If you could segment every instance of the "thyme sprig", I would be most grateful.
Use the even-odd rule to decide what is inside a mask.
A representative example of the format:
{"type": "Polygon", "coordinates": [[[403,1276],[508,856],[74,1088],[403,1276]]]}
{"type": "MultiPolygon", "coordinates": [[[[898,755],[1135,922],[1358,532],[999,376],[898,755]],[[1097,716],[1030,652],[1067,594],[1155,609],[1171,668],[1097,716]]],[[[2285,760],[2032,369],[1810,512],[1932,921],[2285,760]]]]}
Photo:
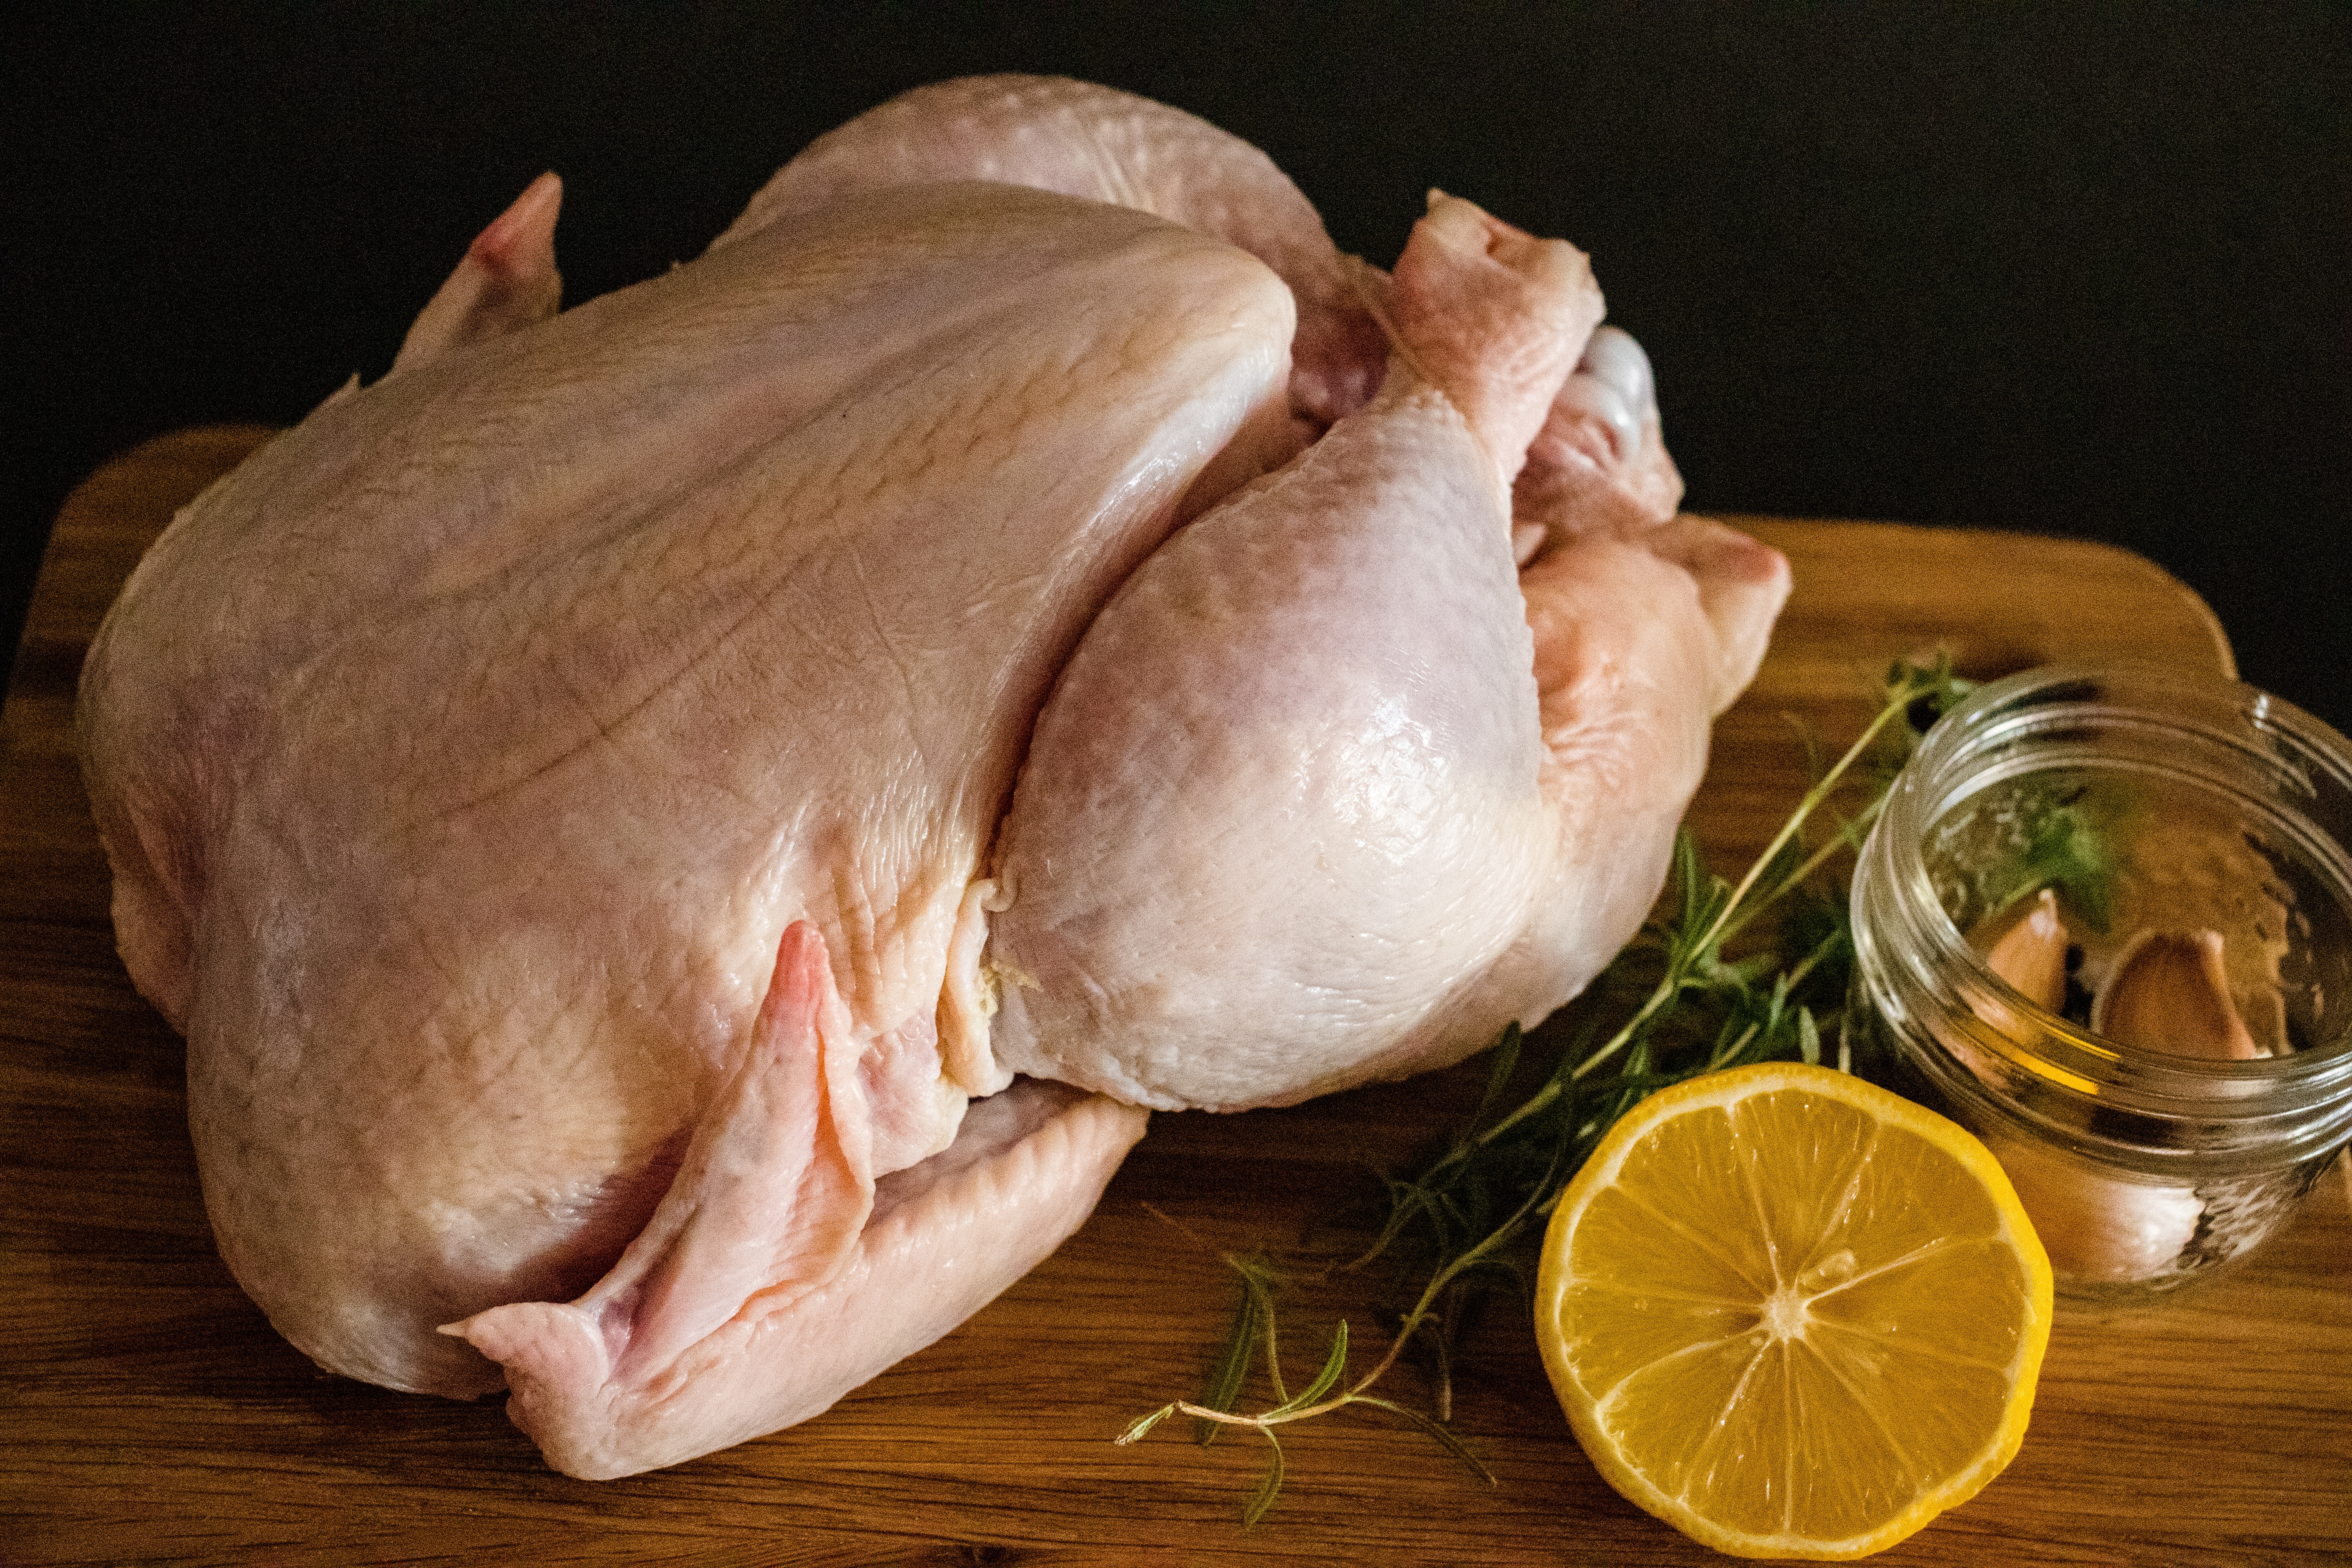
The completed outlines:
{"type": "Polygon", "coordinates": [[[1387,1216],[1371,1246],[1345,1268],[1403,1256],[1421,1283],[1378,1361],[1354,1380],[1348,1379],[1349,1325],[1340,1320],[1318,1373],[1295,1394],[1282,1374],[1276,1299],[1285,1277],[1264,1255],[1225,1257],[1241,1280],[1241,1306],[1199,1399],[1171,1401],[1135,1421],[1116,1440],[1131,1445],[1173,1415],[1190,1416],[1202,1444],[1228,1426],[1254,1431],[1270,1445],[1272,1459],[1244,1509],[1244,1526],[1258,1522],[1277,1500],[1286,1474],[1280,1428],[1362,1405],[1408,1420],[1491,1486],[1495,1477],[1450,1427],[1453,1345],[1477,1300],[1498,1289],[1525,1292],[1537,1228],[1609,1127],[1651,1092],[1708,1072],[1790,1056],[1819,1063],[1833,1030],[1838,1067],[1851,1070],[1843,1011],[1853,948],[1843,897],[1821,879],[1834,858],[1859,848],[1900,762],[1926,727],[1969,689],[1941,657],[1926,666],[1897,662],[1887,674],[1881,708],[1852,745],[1819,774],[1784,825],[1736,885],[1708,872],[1686,826],[1675,836],[1669,898],[1577,1004],[1528,1036],[1512,1023],[1498,1037],[1479,1108],[1415,1176],[1386,1182],[1387,1216]],[[1425,1411],[1370,1393],[1416,1344],[1433,1363],[1432,1410],[1425,1411]],[[1264,1364],[1274,1402],[1253,1415],[1236,1411],[1253,1363],[1264,1364]],[[1507,1111],[1500,1111],[1533,1055],[1542,1070],[1538,1085],[1507,1111]],[[1864,795],[1846,816],[1825,810],[1851,786],[1864,795]],[[1835,819],[1830,833],[1808,832],[1825,813],[1835,819]]]}

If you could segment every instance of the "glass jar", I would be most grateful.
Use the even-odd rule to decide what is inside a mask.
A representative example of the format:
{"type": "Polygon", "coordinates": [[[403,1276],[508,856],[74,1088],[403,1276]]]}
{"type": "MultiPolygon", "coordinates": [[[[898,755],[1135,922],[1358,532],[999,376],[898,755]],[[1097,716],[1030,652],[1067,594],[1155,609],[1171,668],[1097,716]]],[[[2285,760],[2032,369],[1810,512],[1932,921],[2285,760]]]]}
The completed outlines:
{"type": "Polygon", "coordinates": [[[2032,670],[1979,687],[1932,728],[1891,790],[1858,861],[1852,894],[1856,955],[1852,1016],[1861,1030],[1862,1067],[1971,1129],[2003,1163],[2048,1250],[2061,1291],[2077,1300],[2132,1301],[2179,1287],[2242,1255],[2284,1223],[2352,1133],[2352,743],[2309,715],[2243,684],[2150,669],[2057,666],[2032,670]],[[2249,1042],[2226,1055],[2213,1032],[2130,1043],[2093,1030],[2082,1003],[2088,992],[2113,1002],[2128,985],[2137,1003],[2107,1007],[2106,1028],[2125,1015],[2190,1030],[2226,994],[2249,1042]],[[2063,1000],[2053,971],[2020,963],[1994,934],[2023,895],[2057,921],[2065,958],[2063,1000]],[[2157,931],[2194,931],[2219,963],[2174,966],[2163,985],[2133,960],[2157,931]],[[2043,900],[2032,881],[2050,867],[2078,874],[2043,900]]]}

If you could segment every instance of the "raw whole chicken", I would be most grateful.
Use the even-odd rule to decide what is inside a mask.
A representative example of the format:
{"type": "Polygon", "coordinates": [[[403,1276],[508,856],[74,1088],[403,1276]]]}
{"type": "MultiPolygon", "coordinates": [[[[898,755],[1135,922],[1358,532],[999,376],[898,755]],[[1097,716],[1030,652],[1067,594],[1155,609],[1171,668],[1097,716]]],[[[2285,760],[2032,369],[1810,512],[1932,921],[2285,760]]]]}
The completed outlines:
{"type": "Polygon", "coordinates": [[[397,1388],[467,1397],[497,1390],[557,1468],[596,1479],[670,1464],[800,1421],[973,1312],[1079,1226],[1152,1109],[1267,1106],[1447,1064],[1571,996],[1631,934],[1655,893],[1717,713],[1751,677],[1789,581],[1773,552],[1675,509],[1644,358],[1611,328],[1583,256],[1434,193],[1392,275],[1338,256],[1305,198],[1255,150],[1177,110],[1071,81],[992,77],[918,90],[816,142],[694,263],[558,314],[551,175],[481,235],[375,386],[341,392],[185,510],[137,569],[89,657],[81,739],[129,972],[188,1039],[191,1123],[208,1210],[227,1264],[284,1335],[326,1368],[397,1388]]]}

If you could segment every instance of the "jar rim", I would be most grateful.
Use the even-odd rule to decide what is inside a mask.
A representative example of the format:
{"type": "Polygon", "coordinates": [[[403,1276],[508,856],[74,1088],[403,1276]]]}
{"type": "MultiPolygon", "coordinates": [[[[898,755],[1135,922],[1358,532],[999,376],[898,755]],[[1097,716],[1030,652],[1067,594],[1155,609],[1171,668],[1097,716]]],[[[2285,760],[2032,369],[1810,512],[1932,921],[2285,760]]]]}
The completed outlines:
{"type": "MultiPolygon", "coordinates": [[[[2299,1050],[2242,1060],[2211,1060],[2144,1049],[2109,1039],[2037,1005],[1997,973],[1969,941],[1936,894],[1922,851],[1929,830],[1957,801],[2000,777],[2051,765],[2048,761],[2019,764],[2003,776],[1976,766],[1993,748],[2031,742],[2037,732],[2062,734],[2093,718],[2194,738],[2277,786],[2273,816],[2289,824],[2305,854],[2329,876],[2332,895],[2352,914],[2352,850],[2297,801],[2339,801],[2352,820],[2352,741],[2294,705],[2240,681],[2119,661],[2042,666],[1979,686],[1933,725],[1892,787],[1857,869],[1854,894],[1857,942],[1864,938],[1866,881],[1892,899],[1916,962],[1964,992],[1990,999],[2029,1025],[2026,1041],[1987,1028],[1984,1045],[2059,1089],[2158,1114],[2232,1121],[2336,1104],[2352,1115],[2352,1024],[2299,1050]]],[[[2179,765],[2195,772],[2192,754],[2179,765]]]]}

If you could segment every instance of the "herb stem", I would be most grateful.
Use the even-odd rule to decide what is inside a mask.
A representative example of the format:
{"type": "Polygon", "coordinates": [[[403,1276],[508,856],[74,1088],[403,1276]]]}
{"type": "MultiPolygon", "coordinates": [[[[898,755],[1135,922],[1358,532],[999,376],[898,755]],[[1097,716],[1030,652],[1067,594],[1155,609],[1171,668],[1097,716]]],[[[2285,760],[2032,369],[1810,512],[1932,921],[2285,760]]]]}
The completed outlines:
{"type": "MultiPolygon", "coordinates": [[[[1681,989],[1696,957],[1717,950],[1732,930],[1741,929],[1754,914],[1802,880],[1801,873],[1783,880],[1768,899],[1745,910],[1741,905],[1762,875],[1843,780],[1845,774],[1874,745],[1887,725],[1905,713],[1912,700],[1932,689],[1933,683],[1914,672],[1889,692],[1886,702],[1834,764],[1818,780],[1721,905],[1699,939],[1683,949],[1683,963],[1670,965],[1668,973],[1632,1020],[1571,1072],[1571,1081],[1580,1079],[1617,1053],[1681,989]]],[[[1802,864],[1808,872],[1837,849],[1838,845],[1828,846],[1802,864]]]]}
{"type": "Polygon", "coordinates": [[[1847,837],[1867,828],[1878,816],[1885,798],[1882,795],[1873,799],[1858,812],[1843,835],[1815,850],[1768,892],[1727,924],[1720,940],[1728,942],[1750,922],[1755,915],[1802,884],[1842,850],[1849,847],[1847,837]]]}
{"type": "MultiPolygon", "coordinates": [[[[1905,714],[1911,701],[1933,689],[1930,682],[1914,674],[1889,693],[1887,701],[1848,749],[1801,800],[1798,806],[1764,850],[1751,864],[1699,945],[1705,947],[1719,942],[1727,933],[1724,929],[1751,888],[1842,781],[1845,773],[1875,744],[1878,737],[1890,723],[1905,714]]],[[[1808,868],[1838,847],[1832,844],[1807,862],[1808,868]]]]}

